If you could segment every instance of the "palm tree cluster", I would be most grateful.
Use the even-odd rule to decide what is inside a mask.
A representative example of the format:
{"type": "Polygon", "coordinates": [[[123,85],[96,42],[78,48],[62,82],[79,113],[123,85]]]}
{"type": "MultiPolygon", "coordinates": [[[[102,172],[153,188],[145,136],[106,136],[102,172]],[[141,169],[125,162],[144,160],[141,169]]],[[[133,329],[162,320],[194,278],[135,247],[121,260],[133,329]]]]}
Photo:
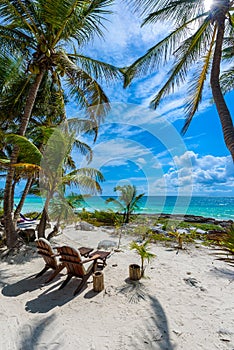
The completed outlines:
{"type": "MultiPolygon", "coordinates": [[[[26,196],[29,190],[38,177],[42,152],[55,127],[66,119],[65,103],[72,99],[78,103],[80,109],[85,111],[86,119],[90,121],[90,130],[97,133],[99,123],[105,116],[109,109],[109,99],[99,83],[103,80],[113,81],[119,77],[119,70],[113,66],[84,55],[81,48],[97,35],[102,37],[105,18],[110,12],[107,8],[114,2],[110,0],[80,1],[66,0],[56,1],[4,0],[0,3],[1,22],[0,27],[0,62],[1,80],[0,89],[1,97],[0,102],[1,108],[0,116],[1,132],[5,135],[1,145],[1,169],[5,171],[6,177],[4,196],[4,222],[8,247],[14,246],[17,240],[17,235],[12,215],[15,184],[24,176],[28,179],[22,199],[26,196]],[[36,157],[25,158],[25,150],[34,149],[37,148],[36,157]]],[[[91,170],[86,169],[83,179],[87,188],[87,176],[94,180],[98,174],[91,170]]]]}
{"type": "MultiPolygon", "coordinates": [[[[92,157],[92,151],[90,147],[79,140],[81,134],[90,133],[96,141],[98,128],[110,109],[109,100],[102,86],[102,82],[111,83],[125,74],[125,86],[129,85],[134,77],[141,77],[159,68],[161,62],[168,62],[174,56],[174,64],[165,83],[152,101],[152,105],[156,108],[162,98],[183,82],[189,74],[190,68],[196,66],[195,74],[192,78],[186,109],[187,118],[183,131],[186,131],[202,99],[202,93],[206,77],[210,74],[210,80],[213,97],[222,125],[225,142],[234,160],[234,133],[232,119],[222,93],[229,90],[234,86],[230,84],[231,76],[233,81],[233,69],[220,78],[220,66],[223,59],[233,57],[233,32],[234,22],[232,0],[215,0],[210,10],[206,11],[203,0],[138,0],[131,1],[131,6],[145,16],[143,25],[169,19],[173,27],[168,35],[130,66],[122,69],[83,54],[83,47],[96,36],[102,37],[106,19],[114,0],[48,0],[1,0],[0,5],[1,20],[0,25],[0,172],[6,179],[5,183],[3,207],[4,211],[4,223],[8,247],[14,247],[17,241],[16,223],[28,193],[44,194],[46,200],[39,227],[39,236],[44,236],[49,204],[53,203],[55,212],[61,212],[58,222],[69,216],[70,206],[65,205],[66,188],[72,184],[81,186],[89,193],[101,191],[100,182],[104,179],[97,169],[87,168],[79,169],[72,157],[72,152],[75,148],[90,161],[92,157]],[[65,105],[69,102],[75,102],[85,118],[67,122],[65,105]],[[14,212],[14,197],[16,184],[23,179],[25,184],[20,202],[14,212]]],[[[128,222],[131,214],[136,208],[143,194],[137,195],[135,186],[117,186],[114,190],[120,192],[119,200],[111,198],[107,202],[116,202],[123,213],[124,223],[128,222]]]]}

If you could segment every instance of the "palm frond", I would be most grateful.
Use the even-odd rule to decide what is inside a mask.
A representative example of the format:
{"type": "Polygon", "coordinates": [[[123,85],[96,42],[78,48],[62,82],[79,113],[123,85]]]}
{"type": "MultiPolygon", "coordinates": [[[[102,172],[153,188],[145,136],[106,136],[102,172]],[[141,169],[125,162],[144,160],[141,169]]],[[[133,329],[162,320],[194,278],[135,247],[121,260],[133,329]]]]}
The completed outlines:
{"type": "Polygon", "coordinates": [[[110,110],[109,101],[106,95],[101,87],[95,79],[79,67],[72,62],[65,53],[60,51],[58,58],[58,62],[63,68],[66,74],[67,88],[71,96],[75,97],[79,104],[81,108],[84,108],[91,120],[96,120],[100,122],[107,114],[110,110]]]}
{"type": "Polygon", "coordinates": [[[105,80],[107,83],[120,78],[121,74],[120,68],[114,66],[103,62],[98,60],[93,59],[87,56],[82,55],[78,54],[68,54],[68,56],[71,60],[75,59],[76,64],[81,67],[84,71],[86,71],[88,75],[92,76],[95,80],[105,80]]]}
{"type": "Polygon", "coordinates": [[[230,69],[222,74],[220,78],[220,83],[222,90],[224,94],[228,92],[233,90],[234,88],[234,67],[230,69]]]}
{"type": "Polygon", "coordinates": [[[208,19],[206,19],[200,28],[195,32],[193,36],[189,37],[180,47],[176,52],[176,64],[171,71],[168,79],[158,93],[151,102],[152,107],[157,108],[160,101],[163,97],[174,91],[175,86],[178,86],[185,81],[188,70],[192,64],[196,62],[202,52],[204,52],[206,44],[208,40],[209,35],[213,33],[210,30],[210,23],[208,19]]]}
{"type": "Polygon", "coordinates": [[[157,69],[162,65],[166,64],[171,58],[171,57],[178,48],[178,44],[186,38],[188,30],[188,26],[191,25],[201,17],[199,16],[189,21],[188,21],[172,31],[172,32],[159,42],[148,50],[145,55],[136,60],[130,67],[126,67],[123,72],[125,77],[124,87],[127,87],[135,76],[141,77],[157,69]]]}
{"type": "Polygon", "coordinates": [[[83,155],[85,155],[88,162],[89,164],[92,160],[92,148],[86,144],[87,143],[81,142],[82,141],[76,139],[74,142],[74,149],[76,149],[83,155]]]}
{"type": "Polygon", "coordinates": [[[186,116],[186,121],[182,130],[182,134],[186,132],[191,122],[193,117],[197,110],[200,102],[202,98],[202,93],[204,85],[209,69],[211,63],[213,50],[213,46],[215,42],[216,32],[214,29],[213,38],[210,44],[210,48],[204,58],[203,66],[201,70],[198,70],[198,74],[194,73],[192,80],[192,83],[189,88],[189,97],[186,104],[185,108],[186,116]]]}
{"type": "Polygon", "coordinates": [[[20,152],[19,157],[18,155],[19,160],[22,160],[26,163],[32,163],[32,159],[33,160],[33,164],[39,165],[43,156],[36,146],[25,137],[14,134],[9,134],[7,135],[6,136],[6,142],[15,145],[19,148],[20,152]]]}
{"type": "MultiPolygon", "coordinates": [[[[191,1],[185,0],[180,0],[176,1],[170,1],[166,6],[162,6],[159,0],[158,5],[156,8],[156,11],[151,12],[143,21],[142,26],[149,24],[156,23],[162,21],[171,21],[174,25],[179,26],[183,25],[186,22],[196,19],[200,19],[209,15],[209,12],[203,12],[202,7],[203,3],[198,1],[190,0],[191,1]],[[192,12],[191,10],[192,7],[192,12]]],[[[204,11],[204,6],[203,9],[204,11]]]]}
{"type": "Polygon", "coordinates": [[[116,199],[112,197],[108,198],[107,198],[105,202],[108,204],[109,203],[113,203],[118,207],[120,211],[124,212],[125,208],[121,202],[116,199]]]}

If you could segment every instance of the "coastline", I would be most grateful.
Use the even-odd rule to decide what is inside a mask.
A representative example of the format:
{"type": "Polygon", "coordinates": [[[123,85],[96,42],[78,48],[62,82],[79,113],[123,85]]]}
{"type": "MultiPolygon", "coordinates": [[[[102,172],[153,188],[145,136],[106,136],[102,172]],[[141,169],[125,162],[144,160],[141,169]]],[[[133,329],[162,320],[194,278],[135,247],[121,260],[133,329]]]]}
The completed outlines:
{"type": "MultiPolygon", "coordinates": [[[[158,215],[161,213],[165,213],[168,215],[185,216],[189,215],[194,216],[200,216],[217,220],[234,220],[234,197],[190,197],[191,202],[188,206],[188,197],[182,197],[178,203],[176,196],[163,197],[157,196],[154,197],[145,197],[146,202],[142,204],[142,208],[135,214],[148,215],[158,215]]],[[[113,208],[105,203],[107,196],[98,197],[93,196],[85,201],[84,203],[76,208],[76,212],[81,212],[83,207],[88,211],[93,212],[96,210],[102,210],[106,211],[113,208]]],[[[38,212],[42,211],[43,207],[43,202],[42,198],[32,196],[27,198],[22,213],[24,214],[35,211],[38,212]]],[[[19,198],[15,198],[15,201],[18,202],[19,198]]]]}

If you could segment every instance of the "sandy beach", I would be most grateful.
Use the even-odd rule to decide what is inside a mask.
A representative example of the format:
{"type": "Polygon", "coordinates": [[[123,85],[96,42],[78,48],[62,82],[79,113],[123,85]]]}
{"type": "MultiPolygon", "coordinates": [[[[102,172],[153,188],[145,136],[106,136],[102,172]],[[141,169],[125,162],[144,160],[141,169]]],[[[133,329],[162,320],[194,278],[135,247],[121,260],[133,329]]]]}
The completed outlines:
{"type": "MultiPolygon", "coordinates": [[[[129,249],[129,244],[134,238],[125,236],[121,240],[121,251],[112,251],[103,272],[105,288],[100,294],[93,291],[92,276],[87,287],[74,298],[73,293],[79,282],[75,277],[63,290],[57,289],[65,278],[63,270],[60,275],[47,285],[43,284],[50,272],[36,280],[33,276],[43,268],[45,262],[37,253],[36,248],[30,248],[12,261],[0,262],[1,286],[0,305],[1,323],[0,350],[41,350],[45,349],[113,350],[148,349],[169,350],[215,350],[234,350],[234,273],[233,269],[223,262],[216,260],[211,247],[205,247],[198,243],[185,245],[185,249],[178,252],[172,243],[168,244],[163,243],[151,244],[150,250],[157,255],[146,268],[146,277],[135,284],[129,283],[129,264],[140,263],[140,258],[135,252],[129,249]]],[[[80,231],[69,225],[62,234],[52,239],[51,246],[66,245],[75,247],[86,246],[96,249],[99,241],[105,240],[118,241],[111,231],[97,228],[93,231],[80,231]]]]}

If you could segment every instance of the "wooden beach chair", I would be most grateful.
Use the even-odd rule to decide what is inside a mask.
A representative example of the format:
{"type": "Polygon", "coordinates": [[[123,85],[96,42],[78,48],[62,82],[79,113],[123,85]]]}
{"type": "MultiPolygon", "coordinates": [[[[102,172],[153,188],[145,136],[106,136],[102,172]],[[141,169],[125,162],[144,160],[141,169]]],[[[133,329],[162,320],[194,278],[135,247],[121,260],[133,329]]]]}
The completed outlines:
{"type": "Polygon", "coordinates": [[[89,253],[89,257],[91,257],[95,255],[99,255],[98,262],[98,267],[99,265],[102,269],[107,265],[106,260],[110,254],[112,252],[106,251],[98,250],[94,252],[90,254],[89,253]]]}
{"type": "Polygon", "coordinates": [[[59,256],[53,250],[49,242],[49,241],[44,238],[40,238],[36,241],[38,252],[43,258],[45,262],[44,268],[34,277],[37,278],[43,275],[50,268],[55,271],[51,275],[45,282],[46,283],[50,282],[52,279],[56,277],[59,273],[65,266],[63,263],[58,263],[58,261],[56,257],[59,256]]]}
{"type": "Polygon", "coordinates": [[[62,284],[59,289],[64,288],[73,276],[81,279],[81,281],[74,293],[74,295],[78,294],[86,283],[93,272],[94,273],[96,270],[97,264],[97,260],[99,257],[99,255],[95,255],[88,259],[82,260],[80,252],[74,248],[67,246],[59,247],[56,248],[60,256],[60,260],[62,264],[64,264],[67,270],[67,278],[62,284]],[[84,266],[86,264],[87,268],[84,266]]]}

